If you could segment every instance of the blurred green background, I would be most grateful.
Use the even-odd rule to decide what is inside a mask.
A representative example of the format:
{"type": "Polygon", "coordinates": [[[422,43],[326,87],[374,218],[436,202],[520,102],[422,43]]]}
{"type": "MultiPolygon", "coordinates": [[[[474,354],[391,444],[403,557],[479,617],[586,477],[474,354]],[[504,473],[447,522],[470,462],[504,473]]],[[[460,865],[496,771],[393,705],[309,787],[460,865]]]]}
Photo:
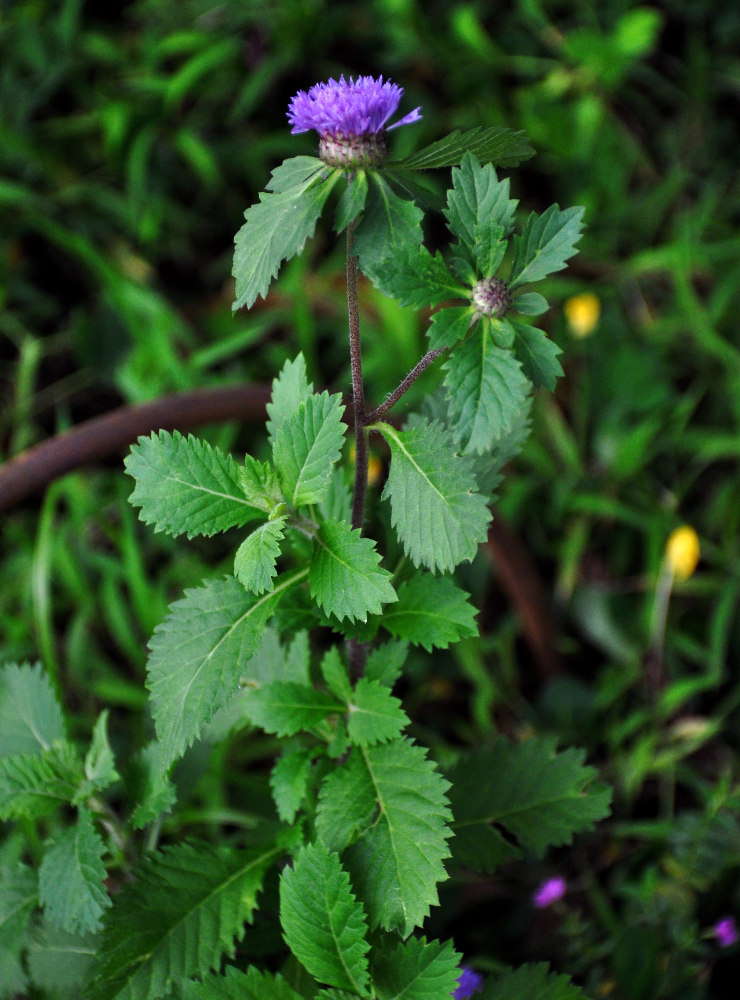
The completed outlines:
{"type": "MultiPolygon", "coordinates": [[[[481,610],[482,637],[441,658],[412,659],[408,698],[428,742],[476,742],[500,728],[514,736],[540,730],[586,747],[615,789],[615,817],[589,842],[543,865],[520,866],[504,879],[469,887],[436,918],[469,955],[489,962],[554,956],[596,995],[623,998],[735,996],[740,966],[736,952],[719,950],[710,930],[716,919],[740,909],[737,753],[739,747],[740,445],[740,6],[720,0],[558,0],[494,2],[268,0],[152,0],[135,3],[15,0],[0,15],[0,453],[6,459],[70,426],[120,405],[192,388],[270,381],[283,359],[303,349],[315,380],[345,390],[349,384],[344,338],[343,253],[328,226],[280,275],[266,301],[232,318],[231,242],[246,210],[282,158],[315,151],[312,135],[290,136],[285,114],[292,94],[339,73],[386,75],[405,88],[402,111],[422,104],[423,122],[393,134],[400,155],[457,128],[497,125],[526,130],[539,155],[512,172],[512,188],[525,210],[584,204],[588,227],[578,258],[549,284],[548,332],[563,349],[565,376],[555,396],[536,398],[531,439],[502,486],[497,511],[545,592],[556,658],[542,663],[526,639],[525,615],[484,553],[462,577],[481,610]],[[701,542],[701,563],[686,580],[672,579],[664,557],[667,538],[679,524],[690,524],[701,542]],[[557,864],[572,888],[557,914],[533,915],[527,895],[557,864]]],[[[2,516],[0,650],[4,660],[40,659],[60,683],[81,732],[88,732],[99,708],[110,705],[119,746],[138,746],[147,732],[143,678],[146,640],[171,600],[206,574],[227,571],[231,539],[179,546],[140,527],[126,501],[130,488],[117,455],[110,462],[66,477],[2,516]]],[[[424,351],[424,320],[365,287],[363,293],[368,395],[381,399],[424,351]]],[[[224,447],[258,447],[258,431],[228,423],[202,432],[224,447]]],[[[214,780],[195,795],[222,795],[214,780]]],[[[434,381],[415,386],[416,402],[434,381]]],[[[430,242],[443,235],[433,221],[430,242]]]]}

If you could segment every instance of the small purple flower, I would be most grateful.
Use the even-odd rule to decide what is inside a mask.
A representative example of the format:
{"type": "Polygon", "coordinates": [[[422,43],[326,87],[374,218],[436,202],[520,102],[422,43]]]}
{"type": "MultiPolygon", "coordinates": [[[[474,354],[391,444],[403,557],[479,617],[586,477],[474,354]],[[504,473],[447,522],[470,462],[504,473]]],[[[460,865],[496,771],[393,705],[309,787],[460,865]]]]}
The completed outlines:
{"type": "Polygon", "coordinates": [[[458,978],[458,985],[451,995],[456,1000],[467,1000],[475,993],[481,991],[483,984],[483,977],[468,967],[461,967],[461,972],[458,978]]]}
{"type": "Polygon", "coordinates": [[[422,118],[418,107],[390,126],[385,125],[397,109],[403,92],[402,88],[380,77],[361,76],[356,79],[341,76],[339,80],[331,79],[326,83],[318,83],[307,91],[299,91],[290,101],[288,115],[293,134],[316,130],[320,136],[319,155],[330,166],[340,167],[377,166],[386,154],[385,131],[416,121],[422,118]]]}
{"type": "Polygon", "coordinates": [[[738,930],[735,919],[731,916],[727,916],[717,921],[713,927],[713,932],[721,948],[725,948],[729,947],[736,943],[739,937],[738,930]]]}
{"type": "Polygon", "coordinates": [[[541,909],[545,908],[560,899],[565,895],[567,888],[567,884],[564,878],[560,877],[554,877],[543,882],[534,894],[532,900],[534,907],[541,909]]]}

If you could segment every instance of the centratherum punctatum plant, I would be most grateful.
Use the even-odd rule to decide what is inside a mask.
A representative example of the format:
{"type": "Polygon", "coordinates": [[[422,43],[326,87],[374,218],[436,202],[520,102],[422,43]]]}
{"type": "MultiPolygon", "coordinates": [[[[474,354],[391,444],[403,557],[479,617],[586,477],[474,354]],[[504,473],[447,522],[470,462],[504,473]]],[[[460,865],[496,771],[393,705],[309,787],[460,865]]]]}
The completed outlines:
{"type": "MultiPolygon", "coordinates": [[[[445,752],[446,773],[408,732],[410,720],[393,690],[412,644],[433,653],[477,634],[476,610],[452,574],[485,540],[501,466],[517,452],[526,435],[532,387],[552,388],[561,372],[557,347],[526,319],[548,309],[531,284],[564,267],[580,235],[582,210],[551,207],[514,234],[516,204],[495,168],[513,166],[532,153],[523,135],[495,127],[453,133],[401,161],[392,159],[388,132],[421,119],[419,108],[389,126],[402,98],[401,88],[381,78],[339,78],[295,95],[288,110],[293,132],[317,131],[320,157],[298,156],[279,164],[235,240],[236,309],[265,295],[282,262],[300,252],[333,196],[333,227],[345,236],[355,470],[350,476],[340,458],[349,432],[340,393],[315,392],[302,355],[286,363],[273,382],[264,455],[232,457],[205,441],[164,431],[139,440],[125,462],[142,520],[176,537],[237,530],[233,575],[206,581],[175,601],[150,640],[146,679],[156,739],[141,752],[138,801],[112,866],[126,864],[117,895],[107,895],[106,815],[90,805],[117,776],[103,723],[83,764],[55,757],[58,732],[50,733],[42,767],[65,775],[58,783],[80,814],[70,838],[81,850],[53,850],[54,897],[46,906],[64,933],[99,935],[86,995],[90,1000],[247,997],[251,1000],[441,1000],[458,989],[462,959],[451,941],[427,940],[421,930],[442,881],[461,869],[490,875],[509,860],[564,845],[608,813],[609,794],[577,750],[560,751],[545,737],[445,752]],[[196,839],[160,845],[163,820],[177,816],[177,788],[171,769],[194,745],[249,739],[254,730],[270,735],[279,746],[269,780],[272,807],[249,805],[249,822],[231,821],[212,845],[196,839]],[[358,290],[360,271],[385,294],[416,308],[432,306],[428,351],[382,402],[366,402],[358,290]],[[452,238],[449,254],[431,253],[423,245],[418,171],[453,169],[444,214],[452,238]],[[389,417],[404,392],[435,362],[444,366],[444,386],[399,428],[389,417]],[[372,431],[386,440],[391,459],[378,510],[366,516],[367,436],[372,431]],[[391,570],[366,526],[386,517],[404,555],[391,570]],[[282,943],[265,956],[264,921],[278,920],[282,943]],[[264,927],[254,944],[249,927],[259,917],[264,927]]],[[[483,994],[525,1000],[576,1000],[581,991],[539,964],[489,978],[483,994]]],[[[2,819],[28,817],[28,798],[5,795],[2,819]]],[[[35,673],[18,674],[47,701],[52,697],[35,673]]]]}

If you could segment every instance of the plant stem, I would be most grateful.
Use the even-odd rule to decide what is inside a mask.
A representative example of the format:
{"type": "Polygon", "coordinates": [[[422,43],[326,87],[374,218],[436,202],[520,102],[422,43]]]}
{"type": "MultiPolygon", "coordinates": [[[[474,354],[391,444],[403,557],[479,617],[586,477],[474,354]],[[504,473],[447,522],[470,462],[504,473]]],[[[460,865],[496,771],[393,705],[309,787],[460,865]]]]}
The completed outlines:
{"type": "Polygon", "coordinates": [[[446,353],[446,348],[430,350],[417,364],[385,401],[370,413],[365,416],[364,420],[366,425],[382,419],[385,415],[411,386],[429,365],[441,355],[446,353]]]}
{"type": "Polygon", "coordinates": [[[356,464],[352,514],[352,527],[361,530],[363,525],[367,485],[367,435],[365,431],[365,408],[360,335],[358,278],[357,257],[352,254],[352,245],[356,223],[351,223],[347,230],[347,259],[346,268],[348,311],[350,354],[354,419],[356,442],[356,464]]]}
{"type": "MultiPolygon", "coordinates": [[[[367,488],[368,457],[367,452],[367,433],[365,429],[365,409],[359,314],[359,294],[357,256],[353,255],[352,248],[356,222],[352,222],[347,229],[346,272],[350,355],[355,434],[356,443],[355,475],[352,512],[352,527],[361,531],[363,526],[367,488]]],[[[350,672],[354,680],[363,676],[366,656],[365,648],[355,637],[347,641],[350,672]]]]}

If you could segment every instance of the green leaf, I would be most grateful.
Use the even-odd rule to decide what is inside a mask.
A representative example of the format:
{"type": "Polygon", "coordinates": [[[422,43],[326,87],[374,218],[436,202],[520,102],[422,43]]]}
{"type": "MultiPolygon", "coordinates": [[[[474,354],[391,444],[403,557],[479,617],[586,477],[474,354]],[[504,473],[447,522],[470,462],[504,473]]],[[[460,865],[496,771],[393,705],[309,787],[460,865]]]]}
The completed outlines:
{"type": "Polygon", "coordinates": [[[514,348],[525,374],[535,386],[543,386],[553,392],[558,377],[563,375],[563,370],[557,356],[561,353],[561,349],[540,330],[513,319],[511,323],[516,335],[514,348]]]}
{"type": "Polygon", "coordinates": [[[368,614],[379,614],[384,604],[398,600],[390,582],[391,574],[380,566],[380,556],[372,539],[364,537],[347,523],[326,521],[320,525],[314,537],[314,549],[308,576],[311,595],[325,612],[342,619],[366,621],[368,614]]]}
{"type": "Polygon", "coordinates": [[[437,577],[424,573],[413,577],[399,587],[397,604],[383,614],[382,625],[396,638],[405,639],[430,651],[434,648],[445,648],[464,637],[477,636],[476,609],[469,603],[467,594],[448,577],[437,577]]]}
{"type": "Polygon", "coordinates": [[[104,887],[106,871],[102,861],[105,850],[104,843],[95,830],[91,815],[87,809],[79,807],[77,824],[63,831],[47,849],[39,870],[39,901],[44,908],[46,918],[52,926],[73,934],[94,932],[99,929],[101,916],[112,903],[104,887]]]}
{"type": "Polygon", "coordinates": [[[286,753],[276,761],[270,776],[270,786],[279,817],[284,822],[292,824],[305,796],[311,772],[312,752],[304,749],[291,753],[286,753]]]}
{"type": "Polygon", "coordinates": [[[383,742],[397,738],[410,720],[401,707],[401,702],[391,694],[388,688],[379,681],[365,678],[358,681],[348,706],[349,717],[348,726],[348,735],[352,743],[366,746],[383,742]]]}
{"type": "Polygon", "coordinates": [[[502,854],[508,858],[521,856],[521,850],[513,845],[514,837],[524,849],[540,858],[547,848],[570,844],[574,834],[592,828],[597,821],[608,815],[611,790],[594,781],[597,769],[583,766],[584,752],[572,748],[556,754],[554,739],[534,737],[524,742],[512,745],[503,739],[460,760],[450,773],[452,784],[451,801],[455,819],[453,849],[456,860],[476,870],[490,872],[500,863],[502,854]],[[502,846],[502,838],[494,826],[503,826],[510,835],[506,852],[502,846]]]}
{"type": "Polygon", "coordinates": [[[55,810],[61,805],[70,803],[74,800],[77,788],[83,777],[82,764],[75,747],[68,743],[62,743],[39,754],[20,754],[0,760],[0,819],[4,820],[25,817],[33,819],[47,815],[55,810]]]}
{"type": "Polygon", "coordinates": [[[584,209],[579,206],[562,211],[554,204],[541,215],[533,213],[529,216],[522,235],[514,237],[514,258],[509,283],[511,290],[523,284],[535,281],[564,268],[567,260],[576,253],[575,245],[581,237],[584,209]]]}
{"type": "Polygon", "coordinates": [[[536,292],[530,292],[516,296],[513,301],[512,308],[515,312],[525,315],[537,316],[545,312],[549,309],[549,304],[544,296],[536,292]]]}
{"type": "Polygon", "coordinates": [[[408,654],[408,643],[399,641],[390,641],[370,651],[365,666],[365,677],[369,680],[376,680],[391,688],[400,675],[408,654]]]}
{"type": "Polygon", "coordinates": [[[397,299],[401,305],[419,308],[444,302],[450,299],[469,298],[470,290],[463,287],[457,279],[453,277],[439,251],[433,257],[423,245],[402,251],[387,258],[375,271],[376,284],[384,293],[397,299]]]}
{"type": "Polygon", "coordinates": [[[395,255],[405,250],[412,250],[419,246],[423,236],[420,223],[424,213],[412,202],[401,198],[393,192],[383,177],[375,172],[371,174],[371,185],[364,213],[356,232],[352,249],[359,259],[359,266],[364,273],[373,278],[379,265],[391,254],[395,255]]]}
{"type": "Polygon", "coordinates": [[[296,581],[295,577],[286,578],[267,595],[257,598],[246,593],[242,584],[231,576],[224,579],[207,581],[203,587],[186,591],[185,597],[172,605],[168,616],[156,629],[150,641],[147,685],[151,693],[152,710],[165,768],[180,755],[199,735],[202,728],[236,691],[242,671],[259,644],[264,626],[273,613],[283,591],[296,581]]]}
{"type": "Polygon", "coordinates": [[[368,187],[367,173],[359,168],[348,175],[347,185],[343,191],[336,209],[335,229],[338,234],[344,231],[349,224],[355,220],[364,208],[367,199],[368,187]]]}
{"type": "Polygon", "coordinates": [[[321,660],[320,669],[325,682],[333,695],[345,704],[351,699],[352,691],[347,671],[338,648],[334,645],[327,652],[321,660]]]}
{"type": "Polygon", "coordinates": [[[0,957],[0,996],[7,997],[26,993],[28,982],[21,960],[21,956],[27,942],[30,920],[37,903],[38,889],[36,872],[21,863],[14,867],[0,869],[0,957]]]}
{"type": "Polygon", "coordinates": [[[452,186],[447,195],[448,208],[445,212],[451,231],[473,249],[485,235],[501,230],[500,237],[505,240],[513,229],[518,201],[509,198],[510,182],[508,178],[499,180],[491,163],[482,166],[476,157],[466,153],[459,168],[452,171],[452,186]]]}
{"type": "Polygon", "coordinates": [[[82,803],[90,796],[108,787],[121,778],[115,768],[115,761],[107,733],[108,709],[100,714],[95,724],[91,744],[86,755],[84,763],[85,780],[80,786],[76,794],[75,800],[76,804],[82,803]]]}
{"type": "Polygon", "coordinates": [[[64,716],[48,677],[40,664],[31,665],[26,663],[19,665],[10,663],[0,668],[0,758],[21,754],[34,754],[52,747],[55,742],[64,740],[66,735],[64,716]]]}
{"type": "Polygon", "coordinates": [[[73,935],[55,928],[44,926],[36,931],[28,949],[28,968],[32,982],[39,989],[44,991],[44,996],[66,1000],[71,997],[81,997],[92,965],[98,942],[93,935],[73,935]]]}
{"type": "Polygon", "coordinates": [[[175,430],[172,434],[163,430],[148,437],[140,437],[124,461],[126,472],[137,481],[128,502],[141,508],[139,516],[143,522],[155,525],[155,530],[175,536],[185,533],[189,539],[197,535],[212,535],[262,516],[261,512],[247,502],[240,485],[236,461],[213,446],[190,435],[186,438],[175,430]]]}
{"type": "Polygon", "coordinates": [[[318,834],[329,850],[343,851],[353,885],[364,905],[372,928],[379,926],[389,930],[398,930],[404,938],[427,917],[430,905],[437,903],[436,883],[446,877],[443,861],[449,854],[446,841],[452,835],[446,823],[451,817],[445,793],[449,786],[427,758],[425,750],[405,738],[371,747],[355,747],[343,765],[326,778],[321,788],[316,820],[318,834]]]}
{"type": "Polygon", "coordinates": [[[378,1000],[438,1000],[449,997],[456,988],[460,972],[461,955],[456,952],[451,942],[426,941],[425,937],[417,938],[412,937],[378,953],[372,969],[373,980],[378,1000]]]}
{"type": "Polygon", "coordinates": [[[483,453],[490,450],[496,440],[510,431],[529,391],[529,387],[518,360],[509,352],[494,345],[487,323],[480,322],[467,340],[453,351],[443,366],[446,371],[445,384],[449,400],[449,412],[457,438],[465,453],[483,453]]]}
{"type": "Polygon", "coordinates": [[[483,1000],[557,1000],[587,1000],[579,987],[575,986],[567,976],[550,973],[547,963],[538,963],[525,965],[507,972],[495,979],[489,979],[483,991],[483,1000]]]}
{"type": "Polygon", "coordinates": [[[132,817],[132,825],[134,829],[140,829],[158,819],[161,815],[170,811],[176,800],[176,789],[167,776],[167,768],[162,760],[161,747],[158,742],[154,741],[143,749],[136,763],[140,787],[137,806],[132,817]]]}
{"type": "Polygon", "coordinates": [[[287,419],[297,413],[301,403],[305,402],[313,393],[313,384],[308,381],[304,355],[300,352],[294,360],[286,360],[278,376],[273,379],[272,385],[271,400],[266,407],[268,416],[267,427],[269,440],[273,447],[278,430],[287,419]]]}
{"type": "Polygon", "coordinates": [[[475,313],[472,305],[458,307],[448,307],[439,310],[432,315],[427,333],[432,350],[454,347],[468,332],[475,313]]]}
{"type": "Polygon", "coordinates": [[[245,973],[232,966],[226,968],[223,976],[211,975],[204,978],[202,982],[188,981],[182,985],[183,1000],[306,1000],[303,996],[295,991],[282,976],[249,967],[245,973]]]}
{"type": "Polygon", "coordinates": [[[470,153],[481,161],[503,167],[516,166],[523,160],[532,157],[534,153],[524,132],[516,132],[503,127],[483,127],[479,126],[464,132],[456,131],[413,154],[400,163],[393,163],[386,165],[395,170],[420,170],[455,166],[461,162],[466,153],[470,153]]]}
{"type": "Polygon", "coordinates": [[[264,463],[246,454],[243,466],[238,468],[239,485],[248,503],[264,513],[272,514],[276,507],[282,500],[282,494],[276,473],[269,463],[264,463]]]}
{"type": "Polygon", "coordinates": [[[343,712],[344,706],[332,697],[316,690],[312,687],[288,681],[276,681],[253,690],[245,703],[245,711],[251,722],[269,733],[275,733],[280,736],[293,735],[304,730],[310,731],[318,725],[329,715],[343,712]]]}
{"type": "Polygon", "coordinates": [[[318,160],[310,157],[299,157],[300,163],[283,163],[281,174],[275,171],[268,187],[273,187],[272,193],[261,193],[259,202],[248,209],[245,214],[246,221],[235,237],[235,249],[232,273],[236,281],[234,311],[246,305],[249,309],[259,296],[265,297],[272,279],[277,275],[281,263],[301,252],[306,241],[312,235],[324,205],[340,173],[331,171],[318,160]]]}
{"type": "Polygon", "coordinates": [[[286,944],[316,981],[363,996],[368,995],[369,984],[367,926],[365,914],[352,893],[349,877],[342,867],[338,855],[329,852],[322,843],[307,845],[297,856],[292,869],[286,868],[280,878],[280,917],[286,944]]]}
{"type": "Polygon", "coordinates": [[[401,432],[382,422],[373,426],[388,440],[392,456],[389,475],[381,497],[391,501],[392,521],[405,551],[416,565],[424,564],[433,571],[452,571],[459,562],[474,558],[479,543],[485,540],[491,516],[483,497],[474,492],[475,484],[469,460],[454,454],[454,444],[448,431],[439,424],[421,421],[411,430],[401,432]]]}
{"type": "Polygon", "coordinates": [[[503,227],[495,223],[490,219],[485,219],[475,225],[474,232],[473,252],[478,273],[482,279],[492,278],[498,270],[504,258],[508,245],[508,241],[505,237],[503,227]]]}
{"type": "Polygon", "coordinates": [[[249,535],[242,543],[236,553],[234,563],[234,574],[248,591],[258,594],[271,590],[276,572],[276,561],[280,554],[280,543],[284,536],[284,527],[287,520],[286,515],[267,521],[249,535]]]}
{"type": "Polygon", "coordinates": [[[286,501],[293,507],[320,502],[327,493],[334,464],[339,460],[346,427],[340,420],[344,410],[339,393],[331,396],[326,392],[308,397],[282,424],[276,434],[273,449],[273,457],[286,501]]]}
{"type": "Polygon", "coordinates": [[[155,1000],[168,994],[175,983],[218,967],[223,954],[233,955],[235,942],[243,937],[246,922],[251,921],[265,873],[284,853],[285,848],[280,840],[275,846],[238,851],[224,850],[205,844],[167,847],[151,856],[136,873],[135,880],[124,885],[104,920],[104,933],[94,979],[86,994],[87,1000],[155,1000]]]}
{"type": "Polygon", "coordinates": [[[347,472],[343,466],[339,465],[334,467],[326,495],[319,505],[319,510],[322,520],[341,521],[350,521],[352,506],[352,490],[348,481],[347,472]]]}

